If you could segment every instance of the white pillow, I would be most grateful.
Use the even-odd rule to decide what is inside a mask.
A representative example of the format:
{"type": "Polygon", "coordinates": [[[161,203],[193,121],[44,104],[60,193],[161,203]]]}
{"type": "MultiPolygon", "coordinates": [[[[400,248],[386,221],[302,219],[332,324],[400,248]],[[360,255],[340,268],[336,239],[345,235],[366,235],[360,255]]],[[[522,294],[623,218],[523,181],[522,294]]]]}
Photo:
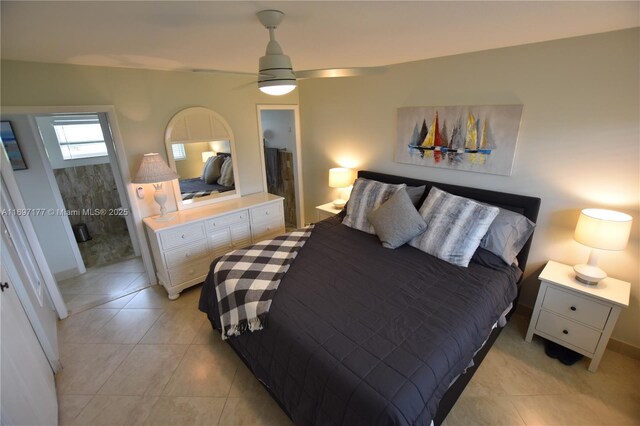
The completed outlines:
{"type": "Polygon", "coordinates": [[[397,191],[406,188],[405,184],[396,185],[383,183],[376,181],[362,178],[358,178],[355,182],[347,205],[345,218],[342,223],[352,228],[366,232],[370,234],[375,234],[375,230],[368,218],[368,214],[377,208],[386,201],[397,191]]]}
{"type": "Polygon", "coordinates": [[[427,225],[426,232],[416,237],[409,242],[410,245],[436,257],[458,266],[467,267],[482,238],[500,210],[496,207],[484,205],[472,200],[450,194],[437,188],[433,187],[420,209],[420,215],[424,218],[427,225]]]}

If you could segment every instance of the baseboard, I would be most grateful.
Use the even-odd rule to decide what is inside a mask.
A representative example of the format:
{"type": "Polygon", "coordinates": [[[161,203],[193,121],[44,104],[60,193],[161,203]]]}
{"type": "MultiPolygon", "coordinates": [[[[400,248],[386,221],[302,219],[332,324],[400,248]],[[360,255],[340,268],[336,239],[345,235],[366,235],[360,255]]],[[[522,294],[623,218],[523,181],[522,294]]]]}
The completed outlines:
{"type": "MultiPolygon", "coordinates": [[[[607,349],[617,352],[635,359],[640,359],[640,348],[632,345],[628,343],[618,340],[612,337],[609,341],[607,345],[607,349]]],[[[518,304],[515,313],[516,315],[520,315],[530,319],[533,313],[533,308],[525,305],[518,304]]]]}
{"type": "Polygon", "coordinates": [[[54,278],[55,276],[56,281],[61,281],[75,277],[81,275],[81,274],[78,269],[79,268],[73,268],[71,269],[54,273],[54,278]]]}

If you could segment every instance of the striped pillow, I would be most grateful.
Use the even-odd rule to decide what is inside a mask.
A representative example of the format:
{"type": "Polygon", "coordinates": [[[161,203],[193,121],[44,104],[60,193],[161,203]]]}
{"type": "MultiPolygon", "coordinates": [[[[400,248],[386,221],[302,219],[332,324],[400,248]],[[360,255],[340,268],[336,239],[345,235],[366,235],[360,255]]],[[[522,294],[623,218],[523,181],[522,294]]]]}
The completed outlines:
{"type": "Polygon", "coordinates": [[[217,182],[219,185],[226,186],[234,186],[234,180],[232,160],[230,156],[223,161],[221,168],[220,176],[217,182]]]}
{"type": "Polygon", "coordinates": [[[410,241],[409,245],[457,266],[467,267],[482,238],[500,210],[496,207],[484,205],[469,199],[450,194],[433,186],[419,212],[427,224],[427,231],[410,241]]]}
{"type": "Polygon", "coordinates": [[[369,221],[367,217],[369,213],[377,208],[391,197],[397,191],[406,188],[406,184],[400,184],[396,185],[383,183],[376,181],[362,178],[358,178],[355,182],[347,205],[345,218],[342,223],[352,228],[366,232],[370,234],[375,234],[375,229],[369,221]]]}

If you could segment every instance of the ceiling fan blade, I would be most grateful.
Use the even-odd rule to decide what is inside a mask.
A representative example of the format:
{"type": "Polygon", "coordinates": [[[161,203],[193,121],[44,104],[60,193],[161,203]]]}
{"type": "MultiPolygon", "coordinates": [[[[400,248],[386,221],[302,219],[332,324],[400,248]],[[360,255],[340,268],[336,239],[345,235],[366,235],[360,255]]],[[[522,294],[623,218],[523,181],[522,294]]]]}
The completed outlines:
{"type": "Polygon", "coordinates": [[[297,79],[320,78],[348,77],[372,75],[382,73],[386,71],[387,67],[383,66],[377,67],[366,67],[344,68],[323,69],[311,70],[294,71],[297,79]]]}
{"type": "Polygon", "coordinates": [[[258,77],[259,74],[257,73],[244,72],[236,71],[218,70],[214,69],[192,69],[191,71],[194,73],[212,74],[229,75],[234,75],[247,76],[258,77]]]}

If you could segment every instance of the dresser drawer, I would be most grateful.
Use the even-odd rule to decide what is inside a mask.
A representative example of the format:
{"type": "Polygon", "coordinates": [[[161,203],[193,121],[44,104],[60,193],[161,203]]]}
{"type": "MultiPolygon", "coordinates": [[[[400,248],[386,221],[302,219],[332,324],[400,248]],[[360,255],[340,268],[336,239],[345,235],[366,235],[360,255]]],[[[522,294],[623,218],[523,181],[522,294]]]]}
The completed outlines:
{"type": "Polygon", "coordinates": [[[244,223],[242,224],[237,224],[230,227],[231,238],[232,246],[235,248],[239,248],[244,247],[250,245],[252,241],[251,236],[251,229],[248,223],[244,223]]]}
{"type": "Polygon", "coordinates": [[[206,221],[207,231],[213,231],[236,223],[245,222],[249,222],[249,214],[248,210],[243,210],[211,219],[206,221]]]}
{"type": "Polygon", "coordinates": [[[167,251],[164,254],[166,264],[168,268],[171,268],[182,265],[186,263],[208,255],[209,253],[208,246],[206,240],[203,240],[198,243],[167,251]]]}
{"type": "Polygon", "coordinates": [[[565,292],[553,287],[548,287],[546,291],[542,307],[548,310],[602,330],[607,322],[611,309],[611,307],[572,293],[565,292]]]}
{"type": "Polygon", "coordinates": [[[275,218],[279,218],[283,216],[282,209],[282,202],[276,202],[272,203],[251,209],[251,223],[257,223],[271,221],[275,218]]]}
{"type": "Polygon", "coordinates": [[[161,232],[160,237],[162,248],[166,250],[186,244],[194,243],[195,242],[206,237],[204,230],[204,225],[200,223],[182,226],[161,232]]]}
{"type": "Polygon", "coordinates": [[[255,243],[261,240],[272,238],[276,236],[285,232],[284,221],[281,217],[275,220],[264,222],[252,225],[253,241],[255,243]]]}
{"type": "Polygon", "coordinates": [[[537,322],[536,329],[551,336],[585,350],[586,351],[592,353],[594,352],[601,336],[601,333],[587,327],[578,323],[550,312],[542,310],[537,322]]]}
{"type": "Polygon", "coordinates": [[[225,253],[231,250],[232,247],[230,230],[227,226],[227,228],[219,230],[215,232],[209,232],[208,238],[210,250],[213,255],[217,255],[225,253]]]}
{"type": "Polygon", "coordinates": [[[211,261],[208,257],[201,260],[189,263],[179,267],[169,269],[169,276],[172,286],[179,285],[196,278],[205,276],[208,274],[211,261]]]}

